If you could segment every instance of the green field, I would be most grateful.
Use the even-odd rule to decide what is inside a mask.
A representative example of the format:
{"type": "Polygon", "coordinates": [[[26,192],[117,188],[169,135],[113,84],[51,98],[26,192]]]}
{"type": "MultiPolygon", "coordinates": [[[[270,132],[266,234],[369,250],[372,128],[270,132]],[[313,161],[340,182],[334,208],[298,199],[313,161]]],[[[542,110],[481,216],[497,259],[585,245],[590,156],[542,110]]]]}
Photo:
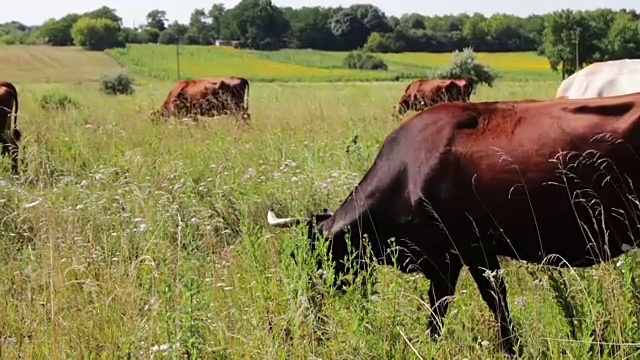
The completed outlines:
{"type": "MultiPolygon", "coordinates": [[[[405,53],[401,54],[379,54],[389,67],[389,71],[361,71],[342,68],[342,62],[347,53],[309,50],[286,50],[266,52],[239,50],[227,47],[180,46],[180,69],[181,77],[189,77],[226,76],[230,74],[246,77],[251,81],[270,82],[333,82],[356,81],[389,81],[429,76],[435,70],[447,65],[452,54],[405,53]]],[[[167,45],[137,45],[133,44],[124,49],[112,49],[107,52],[125,66],[139,74],[161,80],[177,80],[177,62],[176,47],[167,45]]],[[[500,72],[504,81],[551,81],[559,79],[559,75],[550,70],[547,59],[531,53],[498,54],[480,53],[477,57],[500,72]]]]}
{"type": "MultiPolygon", "coordinates": [[[[169,71],[173,63],[165,66],[161,55],[131,68],[146,76],[167,77],[166,81],[141,79],[133,96],[102,96],[94,80],[111,67],[108,56],[67,49],[0,47],[0,55],[4,60],[8,51],[21,57],[50,58],[50,51],[68,51],[59,63],[74,64],[76,72],[57,72],[57,84],[36,83],[36,79],[52,72],[35,60],[25,73],[0,62],[1,75],[15,82],[20,93],[22,141],[23,179],[17,182],[9,178],[9,161],[4,158],[0,168],[2,225],[0,229],[0,358],[172,358],[187,354],[206,359],[414,359],[480,359],[500,358],[495,321],[465,269],[450,308],[442,338],[436,343],[426,337],[428,281],[419,276],[406,276],[390,268],[379,267],[376,297],[363,298],[356,290],[340,297],[326,294],[323,308],[315,308],[304,270],[296,268],[287,254],[306,239],[302,231],[269,229],[264,215],[271,206],[283,214],[300,214],[338,206],[371,164],[382,140],[398,124],[389,115],[406,82],[296,83],[252,83],[250,105],[252,124],[249,128],[224,117],[192,124],[152,124],[145,114],[159,106],[173,82],[169,71]],[[66,93],[81,105],[66,111],[46,111],[38,108],[38,96],[51,88],[66,93]]],[[[524,359],[638,358],[640,337],[640,288],[632,291],[632,275],[638,276],[640,261],[635,251],[614,262],[586,270],[564,270],[569,298],[574,300],[577,334],[573,336],[547,276],[537,267],[503,259],[511,310],[525,347],[524,359]],[[620,343],[618,354],[588,354],[591,331],[601,334],[602,341],[620,343]]],[[[560,81],[535,78],[527,81],[500,80],[493,88],[481,87],[472,100],[552,98],[560,81]]],[[[249,67],[224,58],[203,67],[208,59],[184,57],[185,69],[212,75],[232,73],[245,74],[249,67]]],[[[247,63],[275,54],[247,55],[247,63]]],[[[285,80],[295,79],[293,72],[276,74],[285,80]]],[[[404,59],[420,64],[420,55],[415,54],[404,59]]]]}

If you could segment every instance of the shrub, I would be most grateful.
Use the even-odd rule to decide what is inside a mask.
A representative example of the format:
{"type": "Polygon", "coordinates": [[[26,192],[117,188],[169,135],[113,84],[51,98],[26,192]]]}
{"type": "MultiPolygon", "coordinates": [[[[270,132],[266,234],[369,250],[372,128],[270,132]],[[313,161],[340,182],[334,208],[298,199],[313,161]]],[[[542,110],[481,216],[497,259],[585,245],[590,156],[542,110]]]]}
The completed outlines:
{"type": "Polygon", "coordinates": [[[351,69],[370,70],[388,70],[388,66],[384,62],[383,60],[376,56],[370,53],[363,51],[353,51],[348,54],[344,60],[344,67],[351,69]]]}
{"type": "Polygon", "coordinates": [[[75,23],[71,29],[71,35],[74,41],[74,44],[88,50],[100,51],[119,45],[118,40],[119,27],[114,21],[103,18],[98,18],[82,17],[75,23]]]}
{"type": "Polygon", "coordinates": [[[102,77],[100,80],[100,91],[105,94],[112,95],[116,95],[121,94],[128,95],[133,94],[134,90],[134,81],[132,76],[126,72],[120,70],[115,72],[104,75],[102,77]]]}
{"type": "Polygon", "coordinates": [[[47,90],[40,95],[38,101],[40,108],[47,110],[65,110],[69,108],[74,108],[78,106],[78,103],[74,100],[67,94],[59,90],[47,90]]]}
{"type": "Polygon", "coordinates": [[[489,66],[478,62],[475,52],[470,48],[464,48],[461,52],[457,50],[453,52],[450,64],[449,64],[448,68],[435,72],[433,76],[435,78],[464,78],[469,80],[474,85],[474,89],[478,84],[483,83],[491,87],[495,81],[501,76],[489,66]]]}

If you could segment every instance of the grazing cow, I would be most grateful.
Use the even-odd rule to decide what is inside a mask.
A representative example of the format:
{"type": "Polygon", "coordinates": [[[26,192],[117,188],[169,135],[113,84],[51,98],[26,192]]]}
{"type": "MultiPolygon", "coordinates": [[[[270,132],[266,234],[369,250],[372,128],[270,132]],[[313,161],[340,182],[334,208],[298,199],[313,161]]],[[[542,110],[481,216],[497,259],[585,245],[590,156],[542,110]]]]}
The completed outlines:
{"type": "Polygon", "coordinates": [[[180,80],[171,90],[168,94],[160,110],[160,117],[166,118],[172,115],[182,117],[191,115],[200,116],[214,116],[222,114],[240,114],[245,121],[250,120],[250,115],[248,111],[249,89],[249,84],[248,80],[238,77],[227,77],[223,78],[208,78],[188,80],[180,80]]]}
{"type": "Polygon", "coordinates": [[[407,273],[420,271],[430,280],[429,299],[432,311],[428,324],[430,335],[439,336],[449,297],[454,294],[462,266],[467,266],[484,300],[499,323],[500,343],[508,353],[514,354],[518,339],[513,330],[504,280],[498,275],[501,269],[498,256],[558,267],[589,267],[616,257],[640,245],[640,206],[631,184],[640,184],[640,167],[634,154],[640,152],[640,93],[615,97],[577,100],[517,101],[439,104],[407,119],[386,137],[370,169],[334,213],[324,212],[309,218],[277,218],[271,209],[267,215],[268,224],[284,227],[306,222],[311,252],[319,236],[330,238],[329,251],[334,268],[333,285],[341,289],[346,283],[339,276],[349,273],[357,274],[371,257],[381,263],[391,264],[392,253],[400,249],[397,261],[400,270],[407,273]],[[356,264],[342,260],[349,250],[356,252],[356,264]],[[369,252],[361,252],[367,235],[369,252]],[[395,247],[389,242],[395,237],[395,247]]]}
{"type": "Polygon", "coordinates": [[[9,154],[12,162],[12,171],[13,175],[18,175],[18,156],[19,148],[18,143],[21,139],[21,132],[18,128],[17,124],[19,108],[18,97],[18,93],[15,87],[12,83],[4,81],[0,81],[0,131],[3,131],[0,135],[0,142],[2,146],[1,152],[2,156],[9,154]],[[12,131],[11,116],[13,112],[13,129],[12,131]]]}
{"type": "Polygon", "coordinates": [[[460,101],[464,102],[468,101],[473,91],[474,87],[470,80],[462,79],[435,79],[431,80],[425,79],[418,79],[410,83],[405,89],[404,93],[396,104],[396,111],[400,116],[410,110],[419,111],[439,103],[448,102],[460,101]]]}
{"type": "Polygon", "coordinates": [[[597,63],[594,63],[578,71],[567,78],[560,85],[556,94],[556,98],[582,99],[589,98],[621,95],[640,92],[640,59],[624,59],[597,63]]]}

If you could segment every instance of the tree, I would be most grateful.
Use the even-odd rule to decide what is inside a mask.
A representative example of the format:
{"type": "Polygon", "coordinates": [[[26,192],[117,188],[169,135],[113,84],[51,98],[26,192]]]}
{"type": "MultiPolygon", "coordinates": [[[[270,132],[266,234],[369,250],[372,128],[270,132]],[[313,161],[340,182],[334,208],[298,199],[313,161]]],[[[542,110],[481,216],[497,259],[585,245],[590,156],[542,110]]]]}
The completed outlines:
{"type": "Polygon", "coordinates": [[[110,47],[112,47],[117,43],[119,30],[118,24],[109,19],[99,18],[93,18],[86,16],[79,19],[72,27],[71,32],[75,44],[88,50],[101,51],[110,47]]]}
{"type": "Polygon", "coordinates": [[[288,21],[284,16],[283,12],[269,0],[242,0],[238,5],[231,10],[229,15],[232,22],[243,46],[253,49],[262,50],[274,50],[282,48],[286,43],[286,36],[290,29],[290,25],[288,21]]]}
{"type": "Polygon", "coordinates": [[[168,29],[165,29],[165,30],[159,33],[158,42],[160,44],[169,44],[173,45],[178,43],[178,37],[175,33],[168,29]]]}
{"type": "Polygon", "coordinates": [[[106,19],[110,20],[116,24],[118,31],[120,31],[122,26],[122,18],[118,16],[115,9],[110,8],[106,6],[103,6],[97,9],[86,13],[83,16],[95,19],[106,19]]]}
{"type": "Polygon", "coordinates": [[[216,3],[218,4],[213,4],[208,14],[211,24],[212,36],[216,39],[221,39],[221,33],[223,26],[224,16],[226,12],[225,6],[221,3],[216,3]]]}
{"type": "Polygon", "coordinates": [[[168,21],[166,15],[166,11],[162,10],[155,9],[151,11],[146,15],[147,24],[146,24],[147,28],[152,29],[156,29],[158,32],[158,34],[166,29],[166,24],[168,21]]]}
{"type": "Polygon", "coordinates": [[[439,78],[460,79],[462,78],[467,79],[471,83],[473,88],[472,92],[474,92],[477,86],[481,84],[485,84],[492,88],[494,82],[501,76],[488,65],[478,62],[475,52],[470,48],[466,48],[461,51],[457,51],[453,52],[449,66],[445,69],[436,72],[432,77],[439,78]]]}
{"type": "Polygon", "coordinates": [[[618,13],[609,31],[606,39],[606,43],[609,59],[636,58],[640,57],[640,24],[637,19],[635,19],[633,15],[628,13],[618,13]]]}
{"type": "Polygon", "coordinates": [[[141,43],[150,43],[154,44],[159,42],[159,38],[161,33],[158,29],[154,28],[145,28],[140,31],[139,34],[141,41],[141,43]]]}
{"type": "Polygon", "coordinates": [[[335,50],[339,49],[338,40],[331,30],[329,23],[332,17],[332,9],[328,9],[319,7],[305,7],[298,9],[282,9],[290,23],[289,46],[296,48],[309,48],[325,50],[335,50]]]}
{"type": "Polygon", "coordinates": [[[207,44],[211,42],[211,30],[210,26],[207,22],[207,15],[204,10],[205,9],[200,8],[193,11],[190,17],[189,28],[185,36],[187,44],[207,44]]]}
{"type": "Polygon", "coordinates": [[[354,49],[359,48],[364,45],[370,33],[370,32],[353,10],[349,9],[343,9],[332,17],[330,25],[332,33],[341,40],[347,49],[354,49]]]}
{"type": "Polygon", "coordinates": [[[364,26],[368,29],[369,33],[376,32],[384,33],[389,32],[392,30],[387,22],[387,18],[383,11],[377,7],[373,5],[367,4],[353,4],[349,8],[360,20],[364,26]]]}
{"type": "Polygon", "coordinates": [[[46,21],[37,31],[47,44],[55,46],[69,46],[74,44],[74,41],[71,35],[71,29],[73,26],[80,18],[79,14],[72,13],[65,16],[58,20],[52,18],[46,21]]]}
{"type": "MultiPolygon", "coordinates": [[[[577,54],[576,49],[580,50],[580,41],[589,40],[582,36],[581,38],[580,34],[585,26],[584,22],[579,13],[566,9],[550,13],[545,20],[545,27],[543,35],[544,39],[544,51],[549,61],[551,69],[555,71],[561,70],[563,80],[577,70],[576,65],[577,54]]],[[[578,67],[582,58],[583,64],[585,57],[578,57],[578,67]]],[[[581,55],[589,55],[583,53],[581,55]]]]}

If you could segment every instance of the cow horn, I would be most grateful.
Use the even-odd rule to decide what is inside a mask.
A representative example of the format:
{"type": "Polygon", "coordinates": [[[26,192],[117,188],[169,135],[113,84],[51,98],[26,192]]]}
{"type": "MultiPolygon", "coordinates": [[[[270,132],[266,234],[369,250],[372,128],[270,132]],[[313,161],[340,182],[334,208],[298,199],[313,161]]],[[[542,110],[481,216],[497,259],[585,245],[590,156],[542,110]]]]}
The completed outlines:
{"type": "Polygon", "coordinates": [[[271,225],[277,227],[282,227],[293,226],[298,224],[303,221],[302,220],[298,218],[278,218],[275,214],[273,210],[274,209],[270,209],[267,214],[267,220],[270,226],[271,225]]]}

